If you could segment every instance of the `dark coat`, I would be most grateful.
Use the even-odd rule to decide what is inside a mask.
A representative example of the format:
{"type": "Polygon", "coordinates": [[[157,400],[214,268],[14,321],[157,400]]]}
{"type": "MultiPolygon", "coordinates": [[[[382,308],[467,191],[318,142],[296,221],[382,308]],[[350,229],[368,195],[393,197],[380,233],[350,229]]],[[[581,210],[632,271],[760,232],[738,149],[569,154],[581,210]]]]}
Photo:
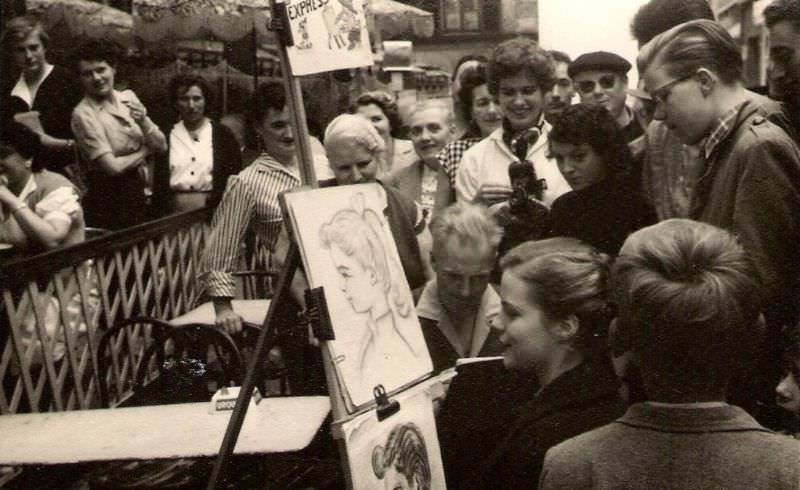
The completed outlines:
{"type": "Polygon", "coordinates": [[[779,107],[774,112],[757,100],[751,99],[742,105],[730,133],[713,151],[697,183],[690,213],[691,218],[723,228],[735,234],[753,260],[763,288],[764,312],[769,326],[776,328],[784,324],[794,324],[798,318],[796,301],[798,289],[797,282],[800,272],[800,150],[781,126],[781,121],[772,116],[783,116],[779,107]]]}
{"type": "Polygon", "coordinates": [[[626,407],[617,390],[619,384],[607,359],[583,363],[562,375],[542,389],[535,398],[519,406],[513,411],[516,416],[505,436],[490,454],[463,480],[461,488],[490,489],[536,489],[547,450],[558,443],[613,421],[625,412],[626,407]]]}
{"type": "MultiPolygon", "coordinates": [[[[229,177],[242,171],[242,155],[237,140],[229,128],[216,122],[212,122],[212,146],[213,156],[212,179],[212,190],[206,205],[215,209],[222,197],[229,177]]],[[[165,152],[158,154],[154,172],[154,205],[160,214],[168,214],[169,199],[172,193],[169,185],[170,179],[169,148],[165,152]]],[[[170,131],[166,131],[167,141],[169,142],[170,131]]]]}
{"type": "Polygon", "coordinates": [[[631,186],[624,183],[628,181],[625,177],[607,178],[599,183],[583,189],[571,191],[559,197],[553,204],[549,217],[550,225],[549,236],[565,236],[579,239],[607,254],[616,255],[629,234],[641,228],[656,223],[655,210],[641,198],[640,193],[631,186]]]}
{"type": "MultiPolygon", "coordinates": [[[[12,78],[2,85],[0,107],[1,138],[6,136],[14,123],[13,116],[18,113],[32,111],[39,111],[41,124],[46,134],[61,139],[74,139],[71,127],[71,114],[73,109],[81,100],[83,96],[83,90],[77,77],[70,71],[59,66],[55,66],[49,76],[43,81],[38,90],[32,107],[28,106],[26,102],[15,96],[11,96],[11,92],[17,81],[17,77],[12,78]]],[[[61,151],[49,151],[41,157],[44,168],[62,173],[64,166],[75,162],[75,153],[69,149],[61,151]]]]}
{"type": "MultiPolygon", "coordinates": [[[[437,324],[438,322],[429,318],[419,317],[419,320],[425,340],[433,365],[433,371],[436,373],[455,366],[457,360],[461,357],[447,338],[442,332],[437,324]]],[[[496,330],[491,329],[476,357],[489,357],[501,355],[504,348],[503,344],[499,341],[499,334],[496,330]]]]}

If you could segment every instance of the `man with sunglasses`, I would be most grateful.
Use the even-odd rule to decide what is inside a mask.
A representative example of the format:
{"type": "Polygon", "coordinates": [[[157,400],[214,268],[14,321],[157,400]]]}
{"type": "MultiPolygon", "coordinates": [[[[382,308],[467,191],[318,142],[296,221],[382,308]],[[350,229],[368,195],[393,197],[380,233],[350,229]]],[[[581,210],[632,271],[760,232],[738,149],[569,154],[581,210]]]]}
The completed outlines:
{"type": "Polygon", "coordinates": [[[626,141],[630,142],[642,136],[643,128],[641,124],[635,117],[631,109],[626,106],[626,99],[628,87],[628,79],[627,74],[632,65],[628,61],[616,54],[603,51],[598,51],[584,54],[575,59],[569,66],[568,73],[576,88],[582,103],[600,104],[607,108],[625,134],[626,141]]]}

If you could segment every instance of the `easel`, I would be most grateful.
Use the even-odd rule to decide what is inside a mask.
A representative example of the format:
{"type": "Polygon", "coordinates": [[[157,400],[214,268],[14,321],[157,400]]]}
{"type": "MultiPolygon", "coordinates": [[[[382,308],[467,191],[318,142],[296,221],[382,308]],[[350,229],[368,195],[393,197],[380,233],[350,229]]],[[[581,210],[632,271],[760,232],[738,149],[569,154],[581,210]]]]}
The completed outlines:
{"type": "MultiPolygon", "coordinates": [[[[295,272],[303,265],[298,247],[290,235],[290,244],[286,259],[278,280],[275,293],[265,318],[227,429],[207,487],[211,490],[218,488],[225,481],[225,472],[242,427],[257,379],[259,368],[267,359],[268,353],[282,336],[291,334],[291,330],[279,329],[274,319],[284,317],[291,304],[291,285],[295,272]]],[[[279,45],[278,50],[287,97],[287,102],[299,151],[298,161],[302,184],[314,188],[318,187],[314,167],[299,79],[293,76],[285,47],[294,45],[288,20],[284,0],[272,0],[272,28],[276,33],[279,45]]],[[[319,289],[306,292],[306,297],[311,324],[315,326],[315,334],[320,341],[333,340],[330,329],[326,313],[320,311],[325,305],[323,292],[319,289]]],[[[321,350],[334,420],[339,420],[347,414],[345,402],[334,373],[328,349],[321,350]]]]}

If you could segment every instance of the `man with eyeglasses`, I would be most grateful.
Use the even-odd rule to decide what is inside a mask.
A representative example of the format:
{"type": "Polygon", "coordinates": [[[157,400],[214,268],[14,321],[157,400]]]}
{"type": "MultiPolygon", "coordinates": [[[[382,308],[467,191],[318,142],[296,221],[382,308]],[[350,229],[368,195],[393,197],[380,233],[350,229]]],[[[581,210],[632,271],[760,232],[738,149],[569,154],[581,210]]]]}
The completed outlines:
{"type": "Polygon", "coordinates": [[[633,111],[625,105],[628,87],[628,79],[627,74],[632,65],[628,61],[616,54],[603,51],[598,51],[581,55],[570,64],[568,70],[569,77],[572,79],[582,103],[600,104],[607,108],[624,132],[626,141],[630,142],[643,135],[643,127],[634,116],[633,111]]]}
{"type": "MultiPolygon", "coordinates": [[[[770,112],[764,102],[743,86],[743,64],[739,48],[724,27],[713,21],[698,20],[681,24],[657,36],[641,49],[637,61],[647,90],[656,104],[654,118],[663,122],[686,145],[700,145],[702,162],[692,195],[689,217],[734,232],[753,261],[760,282],[767,328],[761,366],[733,391],[742,406],[753,410],[759,400],[762,408],[774,397],[766,392],[777,380],[776,350],[781,327],[797,323],[800,267],[800,151],[787,132],[787,123],[779,110],[770,112]]],[[[763,410],[758,415],[768,416],[763,410]]]]}

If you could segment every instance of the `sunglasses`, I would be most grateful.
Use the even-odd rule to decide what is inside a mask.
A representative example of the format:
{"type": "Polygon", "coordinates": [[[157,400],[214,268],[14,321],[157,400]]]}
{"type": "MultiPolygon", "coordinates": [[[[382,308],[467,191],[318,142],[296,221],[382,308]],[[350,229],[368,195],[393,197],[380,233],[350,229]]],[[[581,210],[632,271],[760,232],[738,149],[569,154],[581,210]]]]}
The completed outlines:
{"type": "Polygon", "coordinates": [[[613,88],[616,82],[616,75],[604,75],[598,78],[597,83],[593,80],[585,80],[576,82],[575,84],[580,92],[585,93],[590,93],[594,91],[597,84],[599,84],[602,89],[609,89],[613,88]]]}

